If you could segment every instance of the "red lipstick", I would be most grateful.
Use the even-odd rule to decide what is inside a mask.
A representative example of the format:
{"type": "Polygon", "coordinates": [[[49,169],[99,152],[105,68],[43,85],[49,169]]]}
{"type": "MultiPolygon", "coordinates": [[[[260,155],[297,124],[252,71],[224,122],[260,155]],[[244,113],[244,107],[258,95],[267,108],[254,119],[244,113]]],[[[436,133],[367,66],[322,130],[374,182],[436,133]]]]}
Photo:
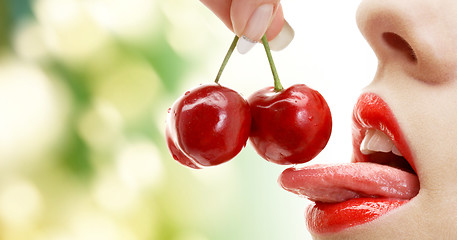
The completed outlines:
{"type": "Polygon", "coordinates": [[[306,222],[309,230],[316,234],[335,233],[348,228],[366,223],[371,221],[402,205],[407,202],[406,200],[384,199],[356,198],[344,202],[333,204],[320,202],[310,206],[307,212],[307,220],[306,222]]]}
{"type": "Polygon", "coordinates": [[[372,93],[367,93],[360,96],[354,108],[353,115],[353,162],[334,165],[315,165],[298,168],[290,168],[285,170],[279,178],[279,182],[284,189],[309,199],[314,202],[308,209],[306,215],[306,222],[310,231],[315,234],[328,234],[337,232],[372,221],[401,206],[417,195],[420,189],[418,177],[413,171],[407,171],[397,166],[396,161],[408,161],[415,170],[411,157],[411,153],[396,119],[388,105],[378,96],[372,93]],[[360,150],[360,145],[368,129],[376,129],[389,137],[404,157],[394,157],[394,154],[385,154],[380,157],[372,157],[377,154],[364,155],[360,150]]]}
{"type": "Polygon", "coordinates": [[[360,96],[353,110],[353,127],[352,131],[354,162],[364,162],[369,161],[366,155],[363,155],[360,150],[360,144],[365,136],[366,130],[370,128],[379,130],[388,136],[392,140],[406,160],[410,164],[414,171],[416,170],[412,155],[404,136],[395,117],[390,108],[378,95],[371,93],[365,93],[360,96]]]}

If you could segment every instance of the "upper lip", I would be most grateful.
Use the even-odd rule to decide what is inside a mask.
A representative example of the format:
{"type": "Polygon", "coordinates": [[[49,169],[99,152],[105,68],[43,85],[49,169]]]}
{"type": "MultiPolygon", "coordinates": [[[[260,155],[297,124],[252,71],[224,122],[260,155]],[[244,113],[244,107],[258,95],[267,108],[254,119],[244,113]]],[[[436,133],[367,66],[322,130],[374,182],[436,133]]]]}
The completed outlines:
{"type": "Polygon", "coordinates": [[[365,93],[360,96],[354,108],[353,115],[353,162],[376,162],[381,164],[392,165],[396,166],[403,163],[398,163],[399,158],[392,159],[396,156],[391,155],[379,163],[380,159],[374,159],[368,154],[363,154],[360,149],[363,140],[368,130],[373,129],[380,131],[390,139],[403,157],[400,159],[404,159],[412,170],[417,173],[413,157],[404,135],[399,126],[397,120],[386,103],[377,95],[373,93],[365,93]]]}

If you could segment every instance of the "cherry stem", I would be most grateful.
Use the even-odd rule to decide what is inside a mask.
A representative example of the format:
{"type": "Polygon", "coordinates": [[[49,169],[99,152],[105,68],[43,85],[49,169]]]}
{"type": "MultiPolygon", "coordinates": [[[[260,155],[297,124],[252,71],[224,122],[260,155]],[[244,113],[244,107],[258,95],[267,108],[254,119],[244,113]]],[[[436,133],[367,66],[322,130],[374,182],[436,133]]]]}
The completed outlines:
{"type": "Polygon", "coordinates": [[[268,59],[270,66],[274,79],[274,90],[275,92],[279,92],[283,90],[283,85],[282,87],[274,62],[271,53],[271,51],[265,34],[262,38],[262,42],[264,46],[268,59]]]}
{"type": "Polygon", "coordinates": [[[214,82],[218,84],[223,71],[229,60],[236,46],[239,39],[239,38],[236,34],[229,49],[226,55],[220,68],[217,76],[214,82]]]}

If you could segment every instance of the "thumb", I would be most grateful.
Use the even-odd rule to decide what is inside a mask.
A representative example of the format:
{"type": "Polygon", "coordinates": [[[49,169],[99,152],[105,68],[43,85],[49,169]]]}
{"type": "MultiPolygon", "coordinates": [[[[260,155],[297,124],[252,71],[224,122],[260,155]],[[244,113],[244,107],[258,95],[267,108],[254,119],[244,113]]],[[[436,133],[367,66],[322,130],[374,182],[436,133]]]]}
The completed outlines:
{"type": "Polygon", "coordinates": [[[278,9],[269,27],[266,32],[266,35],[271,49],[277,51],[281,50],[288,46],[291,41],[293,40],[294,36],[294,31],[287,21],[284,20],[284,17],[281,4],[279,4],[278,9]]]}
{"type": "Polygon", "coordinates": [[[284,19],[282,8],[278,0],[232,0],[230,11],[230,18],[232,22],[233,30],[237,35],[241,37],[237,47],[240,53],[245,53],[251,49],[262,37],[266,33],[269,40],[275,40],[270,42],[272,49],[279,50],[285,47],[293,38],[294,34],[292,29],[284,19]],[[283,36],[277,37],[279,34],[283,36]]]}

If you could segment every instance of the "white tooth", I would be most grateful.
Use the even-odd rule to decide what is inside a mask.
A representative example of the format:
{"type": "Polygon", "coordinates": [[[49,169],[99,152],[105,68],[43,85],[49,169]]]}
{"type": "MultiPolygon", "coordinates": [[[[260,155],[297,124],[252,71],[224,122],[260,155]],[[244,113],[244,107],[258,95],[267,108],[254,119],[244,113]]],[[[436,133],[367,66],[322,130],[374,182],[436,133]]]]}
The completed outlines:
{"type": "Polygon", "coordinates": [[[378,130],[374,129],[368,129],[366,132],[365,136],[360,146],[360,150],[362,154],[367,155],[371,154],[375,152],[391,152],[398,156],[402,156],[402,155],[398,149],[393,143],[391,139],[385,134],[378,130]]]}
{"type": "Polygon", "coordinates": [[[398,156],[402,156],[402,155],[398,149],[394,144],[392,148],[392,153],[393,153],[398,156]]]}
{"type": "Polygon", "coordinates": [[[373,129],[368,129],[366,132],[365,136],[360,146],[360,150],[362,153],[363,154],[367,155],[373,153],[373,151],[369,150],[368,147],[368,143],[369,141],[372,137],[375,132],[375,130],[373,129]]]}
{"type": "Polygon", "coordinates": [[[387,135],[378,130],[375,130],[375,132],[367,144],[367,148],[372,151],[383,152],[390,152],[392,149],[393,143],[387,135]]]}

